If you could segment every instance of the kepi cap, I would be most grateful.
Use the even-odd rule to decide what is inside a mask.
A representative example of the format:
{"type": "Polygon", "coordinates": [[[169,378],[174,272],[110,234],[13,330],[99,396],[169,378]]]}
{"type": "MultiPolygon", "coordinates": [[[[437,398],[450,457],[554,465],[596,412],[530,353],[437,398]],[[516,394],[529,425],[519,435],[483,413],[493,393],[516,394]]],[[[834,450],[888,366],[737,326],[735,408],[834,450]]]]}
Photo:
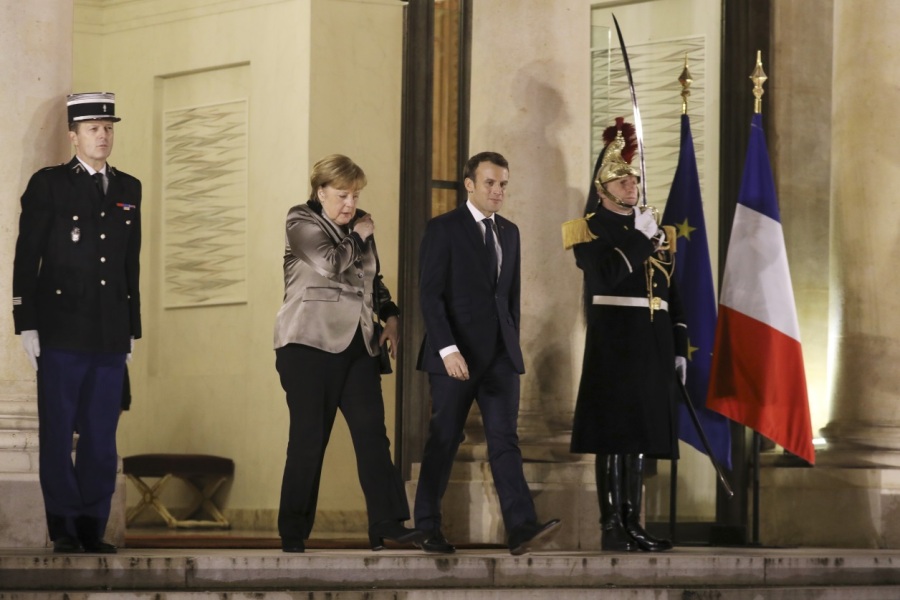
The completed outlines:
{"type": "Polygon", "coordinates": [[[90,120],[108,120],[116,122],[122,120],[115,116],[115,94],[107,92],[94,92],[90,93],[83,93],[71,94],[67,96],[68,123],[72,123],[90,120]]]}

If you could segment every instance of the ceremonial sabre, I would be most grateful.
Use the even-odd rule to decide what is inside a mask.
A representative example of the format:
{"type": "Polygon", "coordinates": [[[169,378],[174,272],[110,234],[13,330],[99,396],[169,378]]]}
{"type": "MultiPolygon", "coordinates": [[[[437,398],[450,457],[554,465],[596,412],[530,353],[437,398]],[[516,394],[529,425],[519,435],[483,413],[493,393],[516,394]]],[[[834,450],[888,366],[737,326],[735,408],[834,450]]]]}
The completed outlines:
{"type": "Polygon", "coordinates": [[[734,494],[713,455],[712,449],[707,437],[702,427],[694,407],[686,389],[677,372],[675,377],[693,423],[698,433],[702,443],[708,455],[719,480],[729,498],[733,497],[734,494]]]}
{"type": "Polygon", "coordinates": [[[641,116],[637,100],[633,78],[625,43],[617,20],[614,14],[612,14],[617,34],[627,76],[632,104],[634,124],[637,141],[638,151],[640,155],[641,179],[641,205],[647,207],[647,191],[645,161],[643,142],[643,132],[641,116]]]}

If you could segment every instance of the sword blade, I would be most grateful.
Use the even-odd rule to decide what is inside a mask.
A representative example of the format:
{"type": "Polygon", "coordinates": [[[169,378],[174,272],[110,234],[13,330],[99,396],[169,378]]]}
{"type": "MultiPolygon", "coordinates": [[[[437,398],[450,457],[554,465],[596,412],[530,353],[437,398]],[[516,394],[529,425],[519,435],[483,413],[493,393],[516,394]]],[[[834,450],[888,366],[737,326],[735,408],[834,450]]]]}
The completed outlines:
{"type": "Polygon", "coordinates": [[[616,30],[627,76],[632,104],[634,122],[641,168],[641,202],[642,206],[647,206],[647,192],[645,160],[643,138],[643,130],[641,117],[636,95],[632,71],[623,36],[618,22],[614,14],[612,15],[616,30]]]}
{"type": "Polygon", "coordinates": [[[686,388],[681,381],[680,376],[676,373],[675,377],[692,421],[713,467],[719,481],[728,497],[731,498],[734,494],[723,473],[721,468],[715,458],[709,441],[703,429],[698,416],[686,388]]]}

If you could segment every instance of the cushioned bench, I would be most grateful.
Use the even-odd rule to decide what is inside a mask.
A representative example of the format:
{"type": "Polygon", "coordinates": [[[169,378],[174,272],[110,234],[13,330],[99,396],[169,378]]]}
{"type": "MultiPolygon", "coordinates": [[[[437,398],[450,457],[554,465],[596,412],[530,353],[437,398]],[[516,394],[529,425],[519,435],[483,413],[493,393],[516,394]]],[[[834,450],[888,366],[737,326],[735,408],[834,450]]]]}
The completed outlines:
{"type": "Polygon", "coordinates": [[[230,459],[211,455],[189,454],[143,454],[123,458],[123,472],[142,494],[140,502],[126,512],[126,524],[131,524],[137,516],[147,508],[152,507],[171,528],[199,528],[203,527],[230,528],[230,524],[212,498],[220,487],[234,475],[234,462],[230,459]],[[182,480],[193,495],[184,519],[175,518],[160,499],[163,490],[172,477],[182,480]],[[201,509],[213,519],[190,519],[201,509]],[[143,479],[159,479],[151,486],[143,479]]]}

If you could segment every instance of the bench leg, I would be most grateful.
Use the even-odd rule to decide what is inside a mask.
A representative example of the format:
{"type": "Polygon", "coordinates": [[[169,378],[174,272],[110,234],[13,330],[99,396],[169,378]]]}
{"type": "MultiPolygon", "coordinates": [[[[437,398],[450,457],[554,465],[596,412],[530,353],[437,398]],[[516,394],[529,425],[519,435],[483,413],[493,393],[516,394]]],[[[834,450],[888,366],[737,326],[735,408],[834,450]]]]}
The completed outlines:
{"type": "Polygon", "coordinates": [[[136,476],[129,474],[127,476],[142,494],[141,500],[133,507],[126,512],[126,525],[131,524],[138,515],[148,507],[152,507],[165,521],[168,527],[173,528],[177,526],[177,520],[162,503],[159,499],[160,494],[172,476],[168,474],[161,478],[151,487],[136,476]]]}
{"type": "Polygon", "coordinates": [[[186,512],[187,519],[177,521],[177,526],[186,528],[197,527],[213,527],[230,528],[230,522],[211,499],[217,491],[230,477],[223,476],[207,483],[202,490],[192,481],[185,478],[181,478],[192,492],[193,499],[186,512]],[[192,520],[188,518],[194,514],[201,508],[211,516],[213,520],[192,520]]]}

